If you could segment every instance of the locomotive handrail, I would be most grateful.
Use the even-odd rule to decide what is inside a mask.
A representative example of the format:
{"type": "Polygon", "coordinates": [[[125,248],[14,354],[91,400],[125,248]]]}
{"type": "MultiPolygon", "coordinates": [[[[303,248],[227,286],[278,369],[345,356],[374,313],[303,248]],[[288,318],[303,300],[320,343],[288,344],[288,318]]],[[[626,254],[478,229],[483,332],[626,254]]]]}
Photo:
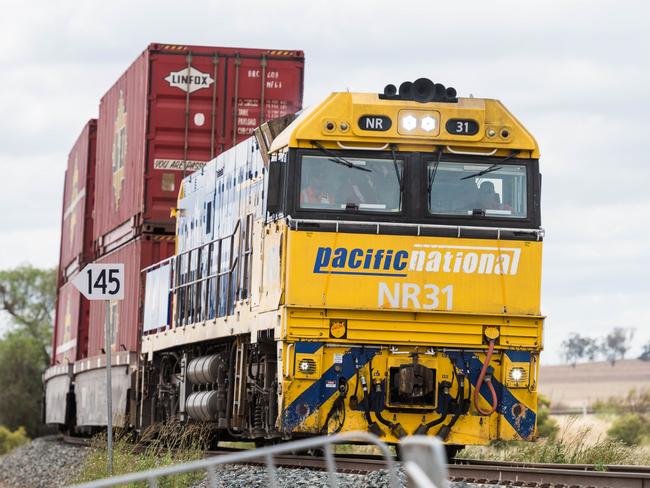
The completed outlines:
{"type": "Polygon", "coordinates": [[[208,275],[197,279],[190,282],[183,283],[176,286],[169,287],[169,291],[175,291],[182,288],[194,285],[206,280],[226,275],[232,272],[235,268],[238,263],[238,257],[234,259],[233,264],[229,269],[208,275]]]}
{"type": "Polygon", "coordinates": [[[384,145],[378,147],[358,146],[347,146],[340,142],[341,141],[336,141],[338,146],[342,149],[349,150],[358,150],[377,151],[381,151],[386,149],[389,145],[389,143],[385,143],[384,145]]]}
{"type": "Polygon", "coordinates": [[[490,156],[495,155],[498,149],[496,148],[491,151],[486,152],[472,151],[463,151],[455,150],[450,146],[446,146],[446,148],[450,153],[458,155],[482,156],[490,156]]]}
{"type": "Polygon", "coordinates": [[[218,237],[212,240],[198,245],[189,249],[183,251],[178,254],[165,259],[151,265],[142,269],[141,268],[141,272],[146,272],[152,269],[160,266],[179,257],[191,252],[199,249],[208,245],[213,244],[219,241],[234,237],[237,232],[240,225],[240,220],[238,220],[232,232],[227,235],[222,237],[218,237]]]}
{"type": "Polygon", "coordinates": [[[139,273],[146,273],[152,270],[160,267],[174,260],[176,256],[171,256],[167,258],[166,258],[151,265],[141,269],[139,273]]]}
{"type": "Polygon", "coordinates": [[[456,225],[434,224],[408,223],[390,222],[354,221],[313,219],[294,219],[290,217],[287,218],[290,229],[292,224],[295,225],[295,230],[298,230],[299,224],[311,223],[326,224],[335,224],[337,233],[340,225],[353,225],[373,227],[377,228],[378,235],[381,227],[395,227],[414,228],[418,229],[418,237],[420,234],[420,229],[438,229],[457,230],[457,236],[460,237],[463,230],[469,231],[496,232],[497,239],[501,239],[501,232],[514,232],[519,233],[532,234],[536,236],[538,240],[546,234],[543,228],[536,229],[516,228],[488,227],[456,225]]]}
{"type": "MultiPolygon", "coordinates": [[[[146,274],[166,265],[171,265],[170,282],[167,286],[167,292],[172,296],[184,295],[183,304],[177,308],[171,320],[174,326],[184,323],[188,318],[187,314],[191,314],[190,310],[198,310],[200,314],[205,313],[200,303],[201,287],[203,283],[217,279],[217,288],[225,275],[227,282],[226,303],[230,302],[232,276],[240,264],[240,256],[234,256],[235,240],[239,232],[241,239],[241,221],[238,219],[231,233],[200,244],[156,263],[141,270],[141,274],[146,274]],[[227,269],[211,272],[213,253],[217,253],[218,268],[221,268],[221,255],[222,243],[230,238],[230,256],[227,269]],[[208,256],[207,267],[207,275],[201,276],[199,264],[201,260],[201,254],[207,249],[208,256]],[[181,275],[191,276],[193,270],[200,277],[186,282],[181,282],[181,275]],[[192,252],[198,252],[197,269],[192,270],[192,252]],[[199,292],[191,298],[187,298],[193,287],[197,287],[199,292]],[[183,258],[187,259],[187,270],[179,270],[180,265],[184,267],[183,258]],[[188,308],[188,299],[196,302],[192,308],[188,308]]],[[[244,249],[245,256],[251,253],[251,249],[244,249]]],[[[206,285],[206,304],[208,287],[206,285]]],[[[239,241],[239,246],[243,245],[239,241]]]]}

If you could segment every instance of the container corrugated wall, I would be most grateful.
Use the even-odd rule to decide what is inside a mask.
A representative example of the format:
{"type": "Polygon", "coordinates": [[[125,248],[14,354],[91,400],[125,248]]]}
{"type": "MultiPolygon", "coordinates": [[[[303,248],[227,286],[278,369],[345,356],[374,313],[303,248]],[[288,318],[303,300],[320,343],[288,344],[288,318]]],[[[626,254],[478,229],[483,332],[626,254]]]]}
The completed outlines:
{"type": "Polygon", "coordinates": [[[93,220],[95,168],[96,140],[96,119],[91,119],[85,126],[69,154],[65,178],[63,202],[59,268],[59,275],[60,283],[64,283],[78,270],[93,259],[93,220]]]}
{"type": "MultiPolygon", "coordinates": [[[[146,50],[129,68],[101,100],[98,119],[97,166],[95,184],[95,216],[94,235],[95,241],[141,212],[143,206],[145,145],[146,133],[146,98],[148,54],[146,50]]],[[[106,249],[98,249],[99,256],[105,253],[106,249]]],[[[118,238],[106,237],[114,242],[118,238]]]]}
{"type": "Polygon", "coordinates": [[[173,233],[174,224],[169,212],[175,205],[182,177],[249,135],[262,121],[298,111],[302,104],[304,58],[302,51],[271,51],[267,50],[186,46],[166,46],[154,44],[150,46],[128,69],[102,99],[98,124],[98,166],[96,176],[96,203],[94,237],[98,255],[103,255],[143,232],[160,233],[173,233]]]}
{"type": "Polygon", "coordinates": [[[70,280],[58,289],[56,319],[53,337],[52,365],[70,363],[86,357],[88,344],[89,302],[80,293],[70,280]]]}
{"type": "MultiPolygon", "coordinates": [[[[172,236],[164,236],[144,235],[95,261],[102,264],[116,263],[124,263],[125,268],[124,299],[120,301],[111,301],[109,305],[109,316],[112,323],[114,336],[111,342],[114,351],[139,351],[140,328],[141,286],[141,269],[166,258],[174,254],[174,240],[172,236]]],[[[88,356],[101,355],[104,348],[104,320],[106,312],[104,301],[91,301],[90,306],[90,321],[88,347],[88,356]]]]}
{"type": "Polygon", "coordinates": [[[70,282],[73,276],[88,263],[94,260],[93,243],[93,226],[94,190],[96,159],[96,135],[97,119],[90,119],[84,127],[68,155],[67,167],[65,175],[62,207],[60,248],[57,281],[58,287],[57,291],[55,321],[52,342],[52,364],[62,364],[86,357],[87,351],[88,304],[70,282]]]}

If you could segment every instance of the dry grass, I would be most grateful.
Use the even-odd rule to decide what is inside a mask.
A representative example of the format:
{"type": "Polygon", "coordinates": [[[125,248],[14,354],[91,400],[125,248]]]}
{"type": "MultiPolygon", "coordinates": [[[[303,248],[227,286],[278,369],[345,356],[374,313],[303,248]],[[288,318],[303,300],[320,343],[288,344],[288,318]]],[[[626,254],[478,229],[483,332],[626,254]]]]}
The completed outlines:
{"type": "MultiPolygon", "coordinates": [[[[210,435],[209,431],[206,427],[198,425],[182,426],[179,422],[173,421],[154,427],[145,432],[141,438],[136,443],[133,433],[117,432],[115,436],[113,454],[113,475],[117,475],[153,469],[173,464],[181,463],[202,458],[210,435]]],[[[86,458],[81,473],[75,482],[80,483],[104,478],[108,476],[107,467],[107,448],[106,435],[102,434],[93,439],[91,452],[86,458]]],[[[190,486],[198,482],[203,478],[204,474],[198,472],[174,476],[159,480],[159,487],[167,487],[180,488],[190,486]]],[[[139,483],[128,486],[145,487],[147,483],[139,483]]]]}
{"type": "Polygon", "coordinates": [[[553,439],[543,439],[533,443],[517,442],[499,443],[489,446],[477,446],[469,447],[462,451],[458,456],[466,458],[538,463],[591,464],[598,465],[617,464],[650,465],[650,450],[646,447],[627,447],[623,443],[606,439],[603,435],[593,431],[590,426],[582,424],[576,417],[563,423],[557,436],[553,439]]]}
{"type": "Polygon", "coordinates": [[[585,441],[592,444],[597,442],[607,436],[607,431],[610,427],[615,417],[608,415],[572,415],[552,416],[558,422],[559,431],[564,433],[563,435],[569,440],[578,433],[584,433],[585,437],[585,441]]]}

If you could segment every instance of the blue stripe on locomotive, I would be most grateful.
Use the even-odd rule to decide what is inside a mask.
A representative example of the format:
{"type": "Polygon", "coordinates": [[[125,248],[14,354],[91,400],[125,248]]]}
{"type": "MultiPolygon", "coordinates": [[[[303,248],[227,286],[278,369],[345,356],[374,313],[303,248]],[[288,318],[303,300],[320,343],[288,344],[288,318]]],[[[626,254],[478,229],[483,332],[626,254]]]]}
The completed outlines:
{"type": "MultiPolygon", "coordinates": [[[[337,388],[327,388],[327,383],[334,381],[338,383],[338,379],[342,378],[347,382],[356,374],[355,360],[359,368],[364,367],[374,356],[375,352],[362,347],[350,347],[344,355],[341,370],[337,372],[334,364],[329,368],[291,403],[284,411],[282,420],[283,430],[289,433],[310,415],[317,410],[338,391],[337,388]],[[299,412],[299,406],[303,406],[303,416],[299,412]]],[[[498,411],[523,439],[529,439],[534,433],[536,418],[536,413],[528,407],[522,405],[509,389],[492,377],[492,383],[496,391],[498,403],[498,411]]],[[[460,370],[469,372],[469,379],[473,387],[475,388],[483,363],[476,355],[459,352],[449,352],[448,355],[460,370]]],[[[316,353],[323,344],[319,342],[296,342],[296,353],[316,353]]],[[[487,384],[483,383],[479,393],[489,402],[491,395],[487,384]]],[[[505,351],[508,355],[517,351],[505,351]]]]}

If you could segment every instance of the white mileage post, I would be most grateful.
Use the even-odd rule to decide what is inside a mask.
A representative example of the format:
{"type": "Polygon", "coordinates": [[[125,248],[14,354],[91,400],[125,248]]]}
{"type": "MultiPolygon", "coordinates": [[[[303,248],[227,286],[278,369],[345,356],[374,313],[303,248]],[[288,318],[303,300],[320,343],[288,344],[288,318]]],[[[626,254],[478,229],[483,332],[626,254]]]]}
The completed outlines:
{"type": "Polygon", "coordinates": [[[112,443],[112,392],[111,369],[111,348],[112,326],[110,319],[110,300],[122,300],[124,296],[124,263],[118,264],[88,264],[73,280],[73,285],[89,300],[105,300],[105,322],[104,326],[106,363],[106,385],[107,413],[108,475],[112,475],[113,454],[112,443]]]}

